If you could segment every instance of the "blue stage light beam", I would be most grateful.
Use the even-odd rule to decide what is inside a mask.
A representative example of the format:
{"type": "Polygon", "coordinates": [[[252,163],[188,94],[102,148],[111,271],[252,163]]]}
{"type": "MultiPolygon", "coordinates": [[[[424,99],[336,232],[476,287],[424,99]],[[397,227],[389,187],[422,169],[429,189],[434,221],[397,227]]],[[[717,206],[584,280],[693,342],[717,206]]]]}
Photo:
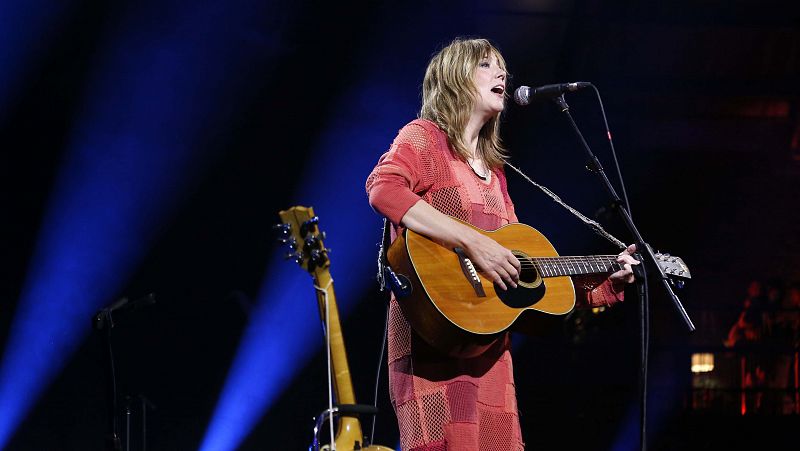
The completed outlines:
{"type": "Polygon", "coordinates": [[[193,3],[190,9],[182,10],[177,1],[140,4],[115,27],[88,83],[86,99],[65,155],[65,162],[54,185],[0,366],[0,449],[5,447],[23,418],[89,332],[91,315],[115,296],[144,255],[162,223],[209,159],[207,143],[230,129],[235,104],[243,102],[243,88],[262,83],[269,42],[258,32],[259,2],[229,2],[218,0],[193,3]]]}
{"type": "MultiPolygon", "coordinates": [[[[295,197],[294,204],[313,206],[320,219],[320,228],[327,232],[326,247],[331,249],[331,269],[340,313],[344,318],[374,277],[378,244],[381,237],[381,220],[369,207],[364,189],[366,177],[382,152],[387,150],[396,132],[409,117],[413,117],[417,105],[408,103],[413,97],[404,92],[398,93],[395,88],[365,81],[350,92],[344,93],[336,115],[318,144],[313,167],[309,167],[302,178],[309,181],[295,197]]],[[[293,376],[324,343],[312,282],[302,269],[276,256],[268,267],[254,313],[251,317],[200,450],[205,451],[235,450],[285,388],[293,376]]],[[[344,330],[345,339],[353,335],[344,330]]],[[[321,375],[320,384],[326,379],[321,375]]]]}
{"type": "MultiPolygon", "coordinates": [[[[656,437],[663,428],[667,419],[681,408],[680,404],[681,396],[686,390],[685,377],[675,375],[673,366],[664,364],[667,356],[657,355],[658,360],[651,360],[650,378],[648,382],[647,415],[647,437],[649,442],[651,438],[656,437]],[[653,393],[653,388],[661,389],[657,395],[653,393]]],[[[641,436],[641,408],[640,401],[637,396],[635,404],[631,404],[617,435],[615,442],[612,448],[613,451],[625,451],[639,449],[639,443],[641,436]]],[[[690,359],[687,358],[685,371],[689,371],[690,359]]]]}
{"type": "Polygon", "coordinates": [[[69,17],[69,10],[78,2],[62,1],[55,2],[46,0],[4,0],[0,5],[0,121],[6,116],[8,106],[12,103],[26,72],[39,61],[47,46],[57,33],[63,21],[69,17]]]}

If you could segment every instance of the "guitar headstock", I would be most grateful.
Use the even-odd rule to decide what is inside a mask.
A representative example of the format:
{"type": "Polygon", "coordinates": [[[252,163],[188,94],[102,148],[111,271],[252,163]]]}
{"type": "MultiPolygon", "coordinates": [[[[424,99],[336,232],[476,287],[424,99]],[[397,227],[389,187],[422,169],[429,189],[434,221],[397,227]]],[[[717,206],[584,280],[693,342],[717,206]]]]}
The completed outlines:
{"type": "Polygon", "coordinates": [[[287,259],[293,260],[306,270],[313,273],[316,269],[329,267],[328,249],[324,246],[325,233],[320,230],[318,225],[319,219],[314,213],[312,207],[295,206],[279,212],[282,223],[275,226],[279,234],[278,241],[287,246],[289,251],[286,255],[287,259]]]}
{"type": "Polygon", "coordinates": [[[691,279],[691,274],[687,266],[680,257],[673,256],[667,253],[655,253],[654,255],[657,263],[667,275],[683,279],[691,279]]]}

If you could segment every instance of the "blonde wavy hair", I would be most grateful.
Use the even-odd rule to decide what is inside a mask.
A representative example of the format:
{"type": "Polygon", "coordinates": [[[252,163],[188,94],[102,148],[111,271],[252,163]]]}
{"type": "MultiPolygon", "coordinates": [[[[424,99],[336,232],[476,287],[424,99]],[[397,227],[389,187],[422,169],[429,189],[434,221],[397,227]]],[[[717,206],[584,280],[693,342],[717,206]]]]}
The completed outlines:
{"type": "MultiPolygon", "coordinates": [[[[498,49],[485,39],[469,39],[457,38],[435,54],[428,64],[423,81],[422,102],[419,118],[429,120],[435,123],[445,132],[454,151],[466,161],[472,154],[468,149],[463,137],[463,132],[468,122],[477,94],[474,79],[475,70],[482,59],[494,54],[501,68],[505,70],[505,62],[498,49]]],[[[499,135],[500,112],[483,126],[479,133],[476,153],[492,168],[502,166],[508,158],[499,135]]]]}

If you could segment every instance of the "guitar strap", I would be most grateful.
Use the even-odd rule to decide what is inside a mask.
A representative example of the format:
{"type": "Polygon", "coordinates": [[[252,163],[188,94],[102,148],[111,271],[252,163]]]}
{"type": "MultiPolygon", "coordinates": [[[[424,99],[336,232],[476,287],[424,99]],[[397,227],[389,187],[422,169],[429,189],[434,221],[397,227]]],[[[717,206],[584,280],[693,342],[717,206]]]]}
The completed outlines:
{"type": "Polygon", "coordinates": [[[505,164],[521,175],[526,180],[538,188],[557,203],[559,204],[591,228],[596,233],[616,245],[622,249],[626,249],[627,247],[623,242],[612,235],[603,228],[600,224],[595,221],[590,219],[575,209],[564,202],[561,198],[546,187],[539,184],[534,181],[519,169],[507,162],[505,164]]]}
{"type": "MultiPolygon", "coordinates": [[[[391,243],[390,229],[391,225],[390,221],[385,217],[383,219],[383,232],[378,254],[378,266],[377,277],[380,291],[385,293],[386,305],[386,310],[382,343],[377,366],[373,405],[377,410],[378,398],[378,392],[383,359],[388,338],[388,331],[390,304],[390,291],[387,287],[386,279],[395,280],[396,276],[392,271],[388,263],[386,253],[391,243]]],[[[377,415],[373,415],[371,428],[370,443],[374,443],[374,435],[376,424],[377,415]]]]}

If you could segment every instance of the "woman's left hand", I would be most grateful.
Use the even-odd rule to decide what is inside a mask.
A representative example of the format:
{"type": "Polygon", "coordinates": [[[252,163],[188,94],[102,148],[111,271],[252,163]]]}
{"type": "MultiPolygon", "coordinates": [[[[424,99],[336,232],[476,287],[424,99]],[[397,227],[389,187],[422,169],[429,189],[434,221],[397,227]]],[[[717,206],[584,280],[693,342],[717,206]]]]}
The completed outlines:
{"type": "Polygon", "coordinates": [[[636,245],[632,244],[619,254],[616,260],[618,263],[622,264],[623,269],[615,272],[608,277],[612,284],[618,285],[624,283],[631,283],[635,280],[632,268],[631,266],[641,264],[638,260],[634,259],[632,255],[636,252],[636,245]]]}

